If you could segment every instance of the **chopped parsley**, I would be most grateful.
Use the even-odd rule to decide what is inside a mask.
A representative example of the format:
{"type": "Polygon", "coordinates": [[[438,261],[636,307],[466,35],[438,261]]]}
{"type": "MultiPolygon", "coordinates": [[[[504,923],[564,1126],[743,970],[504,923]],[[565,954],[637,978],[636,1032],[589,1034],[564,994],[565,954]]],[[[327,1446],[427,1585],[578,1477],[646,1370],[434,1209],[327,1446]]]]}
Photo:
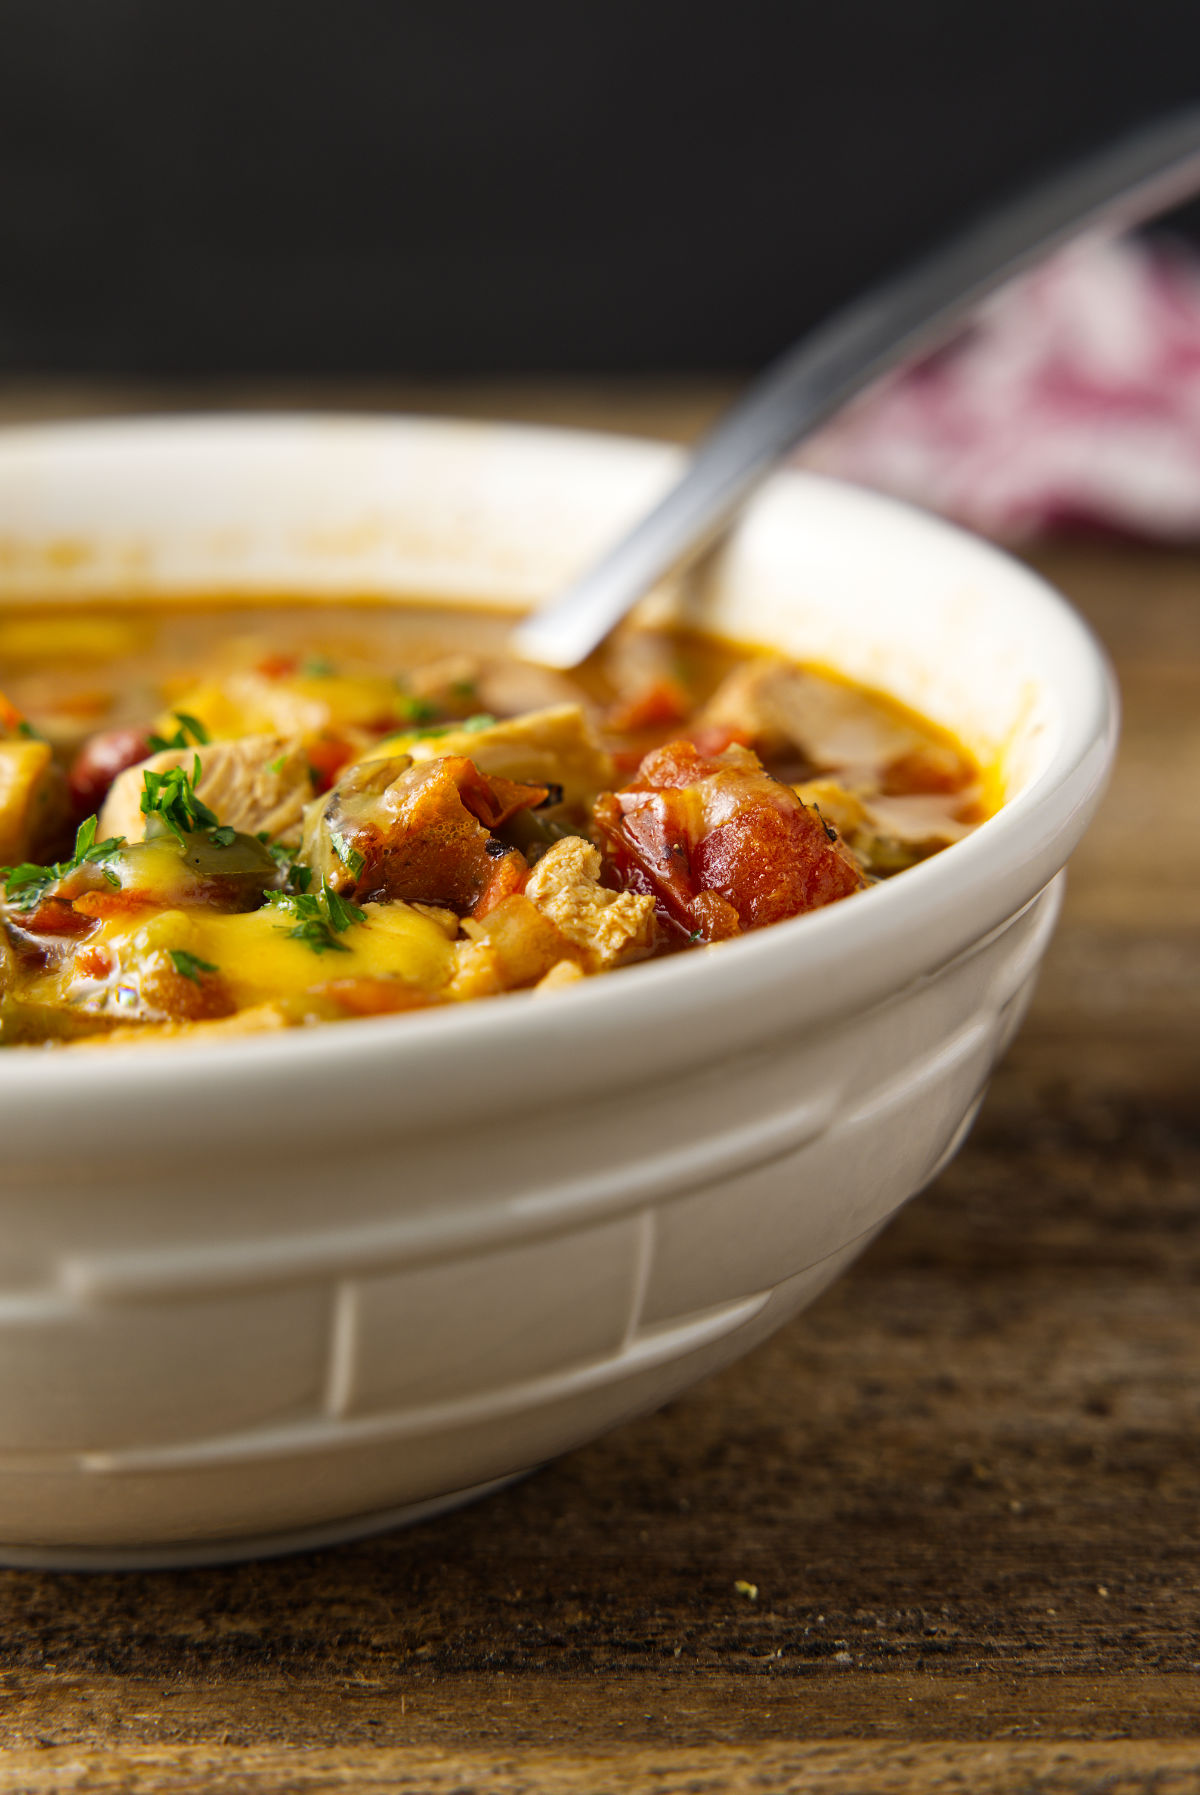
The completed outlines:
{"type": "Polygon", "coordinates": [[[177,710],[174,714],[179,726],[172,737],[168,738],[152,733],[147,739],[150,751],[154,753],[176,749],[185,749],[192,745],[207,745],[210,739],[206,726],[192,715],[177,710]]]}
{"type": "Polygon", "coordinates": [[[409,740],[431,739],[462,731],[473,733],[493,726],[498,719],[491,713],[479,713],[463,719],[455,719],[444,721],[425,727],[414,728],[408,727],[391,732],[382,740],[389,740],[399,737],[409,740]]]}
{"type": "Polygon", "coordinates": [[[494,715],[487,713],[479,713],[462,720],[452,721],[428,728],[419,729],[410,733],[417,739],[431,738],[461,731],[472,733],[478,732],[493,726],[498,721],[494,715]]]}
{"type": "Polygon", "coordinates": [[[320,893],[272,894],[267,901],[273,907],[289,914],[295,918],[295,927],[282,930],[289,939],[300,940],[318,955],[328,951],[349,952],[348,947],[336,937],[355,924],[366,920],[364,911],[347,901],[326,885],[320,893]]]}
{"type": "Polygon", "coordinates": [[[114,857],[125,845],[125,837],[115,837],[96,843],[97,818],[92,815],[80,825],[77,832],[72,857],[65,862],[46,865],[27,863],[0,869],[0,877],[6,899],[15,900],[21,909],[28,910],[35,907],[54,883],[86,864],[98,864],[109,884],[119,885],[118,877],[104,863],[114,857]]]}
{"type": "Polygon", "coordinates": [[[344,837],[336,831],[330,829],[330,840],[339,859],[356,880],[361,874],[366,864],[364,856],[344,837]]]}
{"type": "Polygon", "coordinates": [[[266,764],[266,771],[275,776],[281,774],[288,758],[286,751],[266,764]]]}
{"type": "Polygon", "coordinates": [[[219,848],[226,848],[232,846],[237,836],[237,832],[232,826],[224,825],[209,829],[209,839],[213,845],[219,848]]]}
{"type": "Polygon", "coordinates": [[[211,974],[220,971],[218,966],[184,950],[168,950],[176,971],[184,977],[197,984],[201,983],[201,975],[205,973],[211,974]]]}
{"type": "Polygon", "coordinates": [[[20,719],[16,725],[16,732],[18,736],[29,740],[42,741],[46,739],[27,719],[20,719]]]}
{"type": "Polygon", "coordinates": [[[308,891],[312,880],[312,869],[299,860],[294,850],[279,842],[271,842],[267,832],[261,831],[258,838],[268,849],[277,866],[285,872],[285,895],[303,894],[308,891]]]}
{"type": "Polygon", "coordinates": [[[437,715],[437,706],[427,699],[406,694],[402,694],[395,699],[395,711],[398,718],[403,722],[414,725],[431,724],[437,715]]]}
{"type": "Polygon", "coordinates": [[[220,827],[218,817],[198,796],[196,790],[202,775],[200,758],[195,755],[191,775],[180,766],[161,773],[145,770],[143,777],[144,785],[140,806],[142,813],[148,817],[160,817],[181,842],[187,834],[205,828],[216,829],[220,827]]]}
{"type": "Polygon", "coordinates": [[[299,670],[302,677],[315,678],[325,678],[333,676],[336,671],[334,664],[324,656],[313,656],[304,661],[299,670]]]}

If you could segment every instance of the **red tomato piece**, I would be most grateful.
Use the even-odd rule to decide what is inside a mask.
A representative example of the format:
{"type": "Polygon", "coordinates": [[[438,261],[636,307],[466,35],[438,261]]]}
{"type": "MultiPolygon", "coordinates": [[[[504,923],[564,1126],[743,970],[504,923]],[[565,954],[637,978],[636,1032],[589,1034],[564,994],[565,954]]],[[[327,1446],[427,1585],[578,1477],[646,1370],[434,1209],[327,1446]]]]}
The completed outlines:
{"type": "Polygon", "coordinates": [[[309,744],[307,758],[314,777],[314,784],[317,792],[328,791],[342,769],[356,752],[354,745],[339,737],[324,736],[309,744]]]}
{"type": "Polygon", "coordinates": [[[264,677],[275,679],[288,677],[296,673],[299,663],[298,656],[272,652],[256,664],[255,670],[264,677]]]}
{"type": "Polygon", "coordinates": [[[692,707],[689,696],[681,684],[669,678],[661,678],[632,698],[614,704],[605,716],[604,727],[617,734],[632,734],[659,729],[668,730],[684,721],[692,707]]]}
{"type": "Polygon", "coordinates": [[[113,959],[109,950],[102,946],[83,947],[76,953],[75,960],[76,969],[84,978],[103,979],[109,976],[113,968],[113,959]]]}

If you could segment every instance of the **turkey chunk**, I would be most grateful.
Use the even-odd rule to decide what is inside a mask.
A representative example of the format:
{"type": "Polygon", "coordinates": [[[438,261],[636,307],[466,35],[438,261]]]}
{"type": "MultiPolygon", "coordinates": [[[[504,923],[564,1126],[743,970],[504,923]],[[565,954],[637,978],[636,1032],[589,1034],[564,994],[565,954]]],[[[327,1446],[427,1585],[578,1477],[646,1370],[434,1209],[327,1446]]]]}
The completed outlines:
{"type": "Polygon", "coordinates": [[[613,762],[596,737],[579,704],[564,704],[498,721],[481,728],[449,730],[389,738],[370,750],[366,759],[407,753],[416,762],[447,756],[468,757],[482,773],[521,782],[562,788],[562,804],[586,812],[597,793],[614,783],[613,762]]]}
{"type": "Polygon", "coordinates": [[[131,840],[142,839],[146,819],[140,809],[144,772],[164,773],[182,765],[190,770],[196,757],[200,760],[201,776],[196,792],[223,824],[250,835],[265,834],[271,839],[293,844],[300,841],[304,805],[313,797],[307,760],[298,737],[256,735],[180,749],[166,749],[117,775],[101,811],[98,828],[102,837],[123,836],[131,840]]]}
{"type": "Polygon", "coordinates": [[[805,806],[817,810],[823,821],[833,827],[874,876],[885,877],[917,863],[970,833],[972,825],[948,816],[944,800],[935,795],[917,794],[891,797],[853,791],[825,777],[796,785],[792,788],[805,806]]]}
{"type": "Polygon", "coordinates": [[[653,946],[655,901],[653,896],[613,892],[600,885],[601,857],[598,848],[580,837],[565,837],[540,858],[528,881],[525,895],[578,951],[585,971],[595,973],[647,955],[653,946]]]}
{"type": "Polygon", "coordinates": [[[769,760],[799,759],[813,769],[865,769],[877,778],[876,769],[921,746],[922,738],[897,709],[867,700],[861,691],[766,655],[735,668],[720,685],[698,718],[701,725],[725,728],[750,743],[769,760]]]}

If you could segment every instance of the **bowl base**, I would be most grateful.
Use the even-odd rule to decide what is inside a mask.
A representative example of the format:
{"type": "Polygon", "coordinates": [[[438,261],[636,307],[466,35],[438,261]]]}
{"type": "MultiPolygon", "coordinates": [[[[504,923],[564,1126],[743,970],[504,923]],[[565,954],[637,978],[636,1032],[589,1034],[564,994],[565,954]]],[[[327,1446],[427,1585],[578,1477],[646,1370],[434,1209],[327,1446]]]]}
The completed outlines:
{"type": "Polygon", "coordinates": [[[72,1572],[151,1571],[226,1564],[324,1549],[417,1523],[460,1508],[519,1481],[530,1473],[522,1471],[423,1501],[349,1517],[311,1527],[258,1536],[194,1542],[182,1541],[135,1547],[104,1547],[35,1545],[23,1546],[0,1545],[0,1568],[72,1572]]]}

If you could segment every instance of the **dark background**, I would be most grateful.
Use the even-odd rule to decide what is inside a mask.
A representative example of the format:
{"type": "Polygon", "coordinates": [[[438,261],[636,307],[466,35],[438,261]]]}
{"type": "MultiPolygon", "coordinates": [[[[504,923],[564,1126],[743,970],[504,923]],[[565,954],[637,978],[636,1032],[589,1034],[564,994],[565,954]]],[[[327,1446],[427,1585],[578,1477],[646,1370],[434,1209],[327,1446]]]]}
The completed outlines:
{"type": "Polygon", "coordinates": [[[0,0],[0,369],[28,372],[337,374],[739,368],[759,363],[843,297],[977,206],[1105,134],[1200,94],[1200,0],[1005,0],[784,0],[717,5],[665,0],[324,0],[324,4],[216,0],[0,0]]]}

